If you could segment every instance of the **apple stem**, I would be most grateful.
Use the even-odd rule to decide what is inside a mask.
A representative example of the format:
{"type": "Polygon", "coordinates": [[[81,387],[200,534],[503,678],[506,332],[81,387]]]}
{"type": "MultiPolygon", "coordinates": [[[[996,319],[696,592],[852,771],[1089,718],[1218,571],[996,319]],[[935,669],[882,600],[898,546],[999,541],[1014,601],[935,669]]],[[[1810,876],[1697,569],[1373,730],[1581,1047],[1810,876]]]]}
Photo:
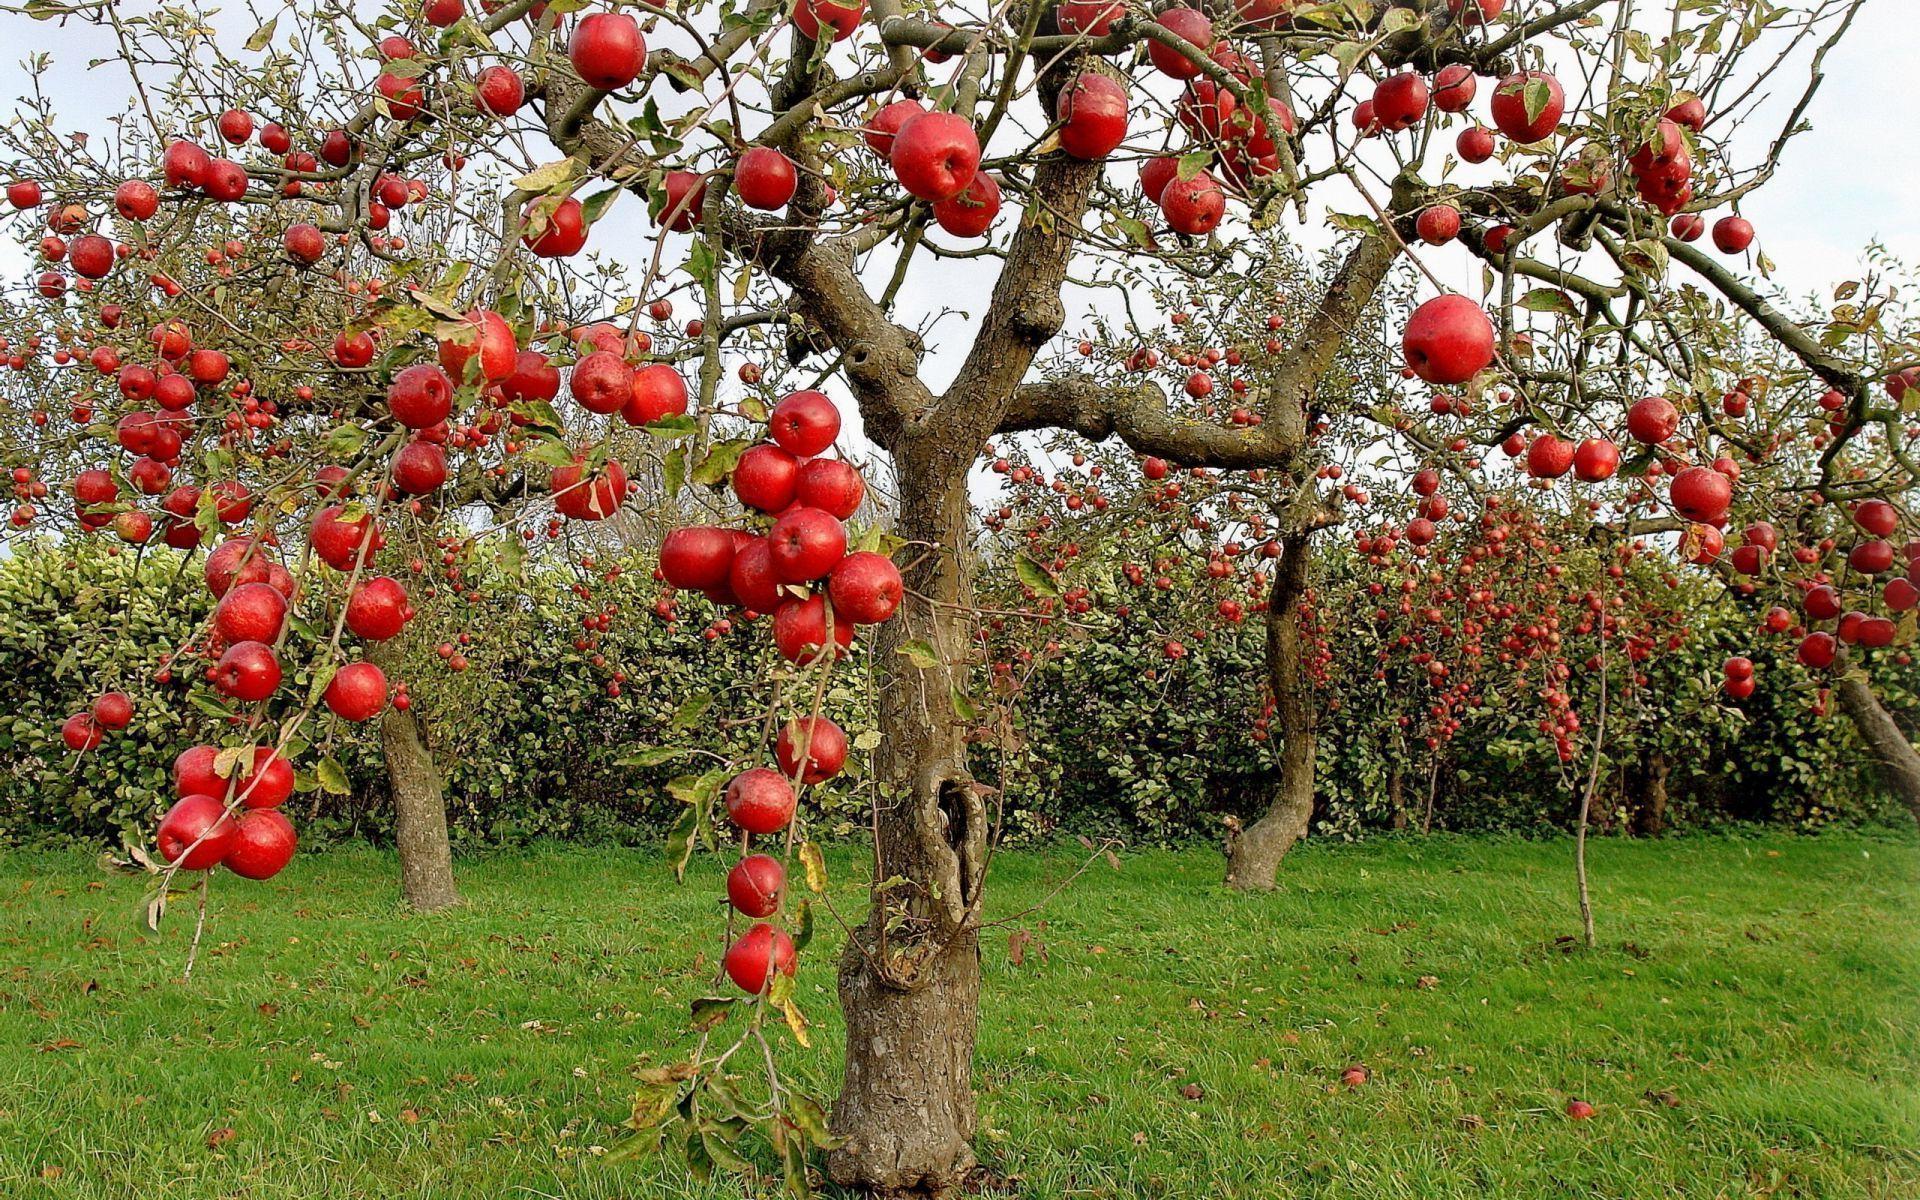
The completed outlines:
{"type": "Polygon", "coordinates": [[[201,872],[196,921],[192,940],[183,971],[182,980],[183,984],[189,982],[196,960],[203,933],[207,908],[207,900],[211,871],[201,872]]]}

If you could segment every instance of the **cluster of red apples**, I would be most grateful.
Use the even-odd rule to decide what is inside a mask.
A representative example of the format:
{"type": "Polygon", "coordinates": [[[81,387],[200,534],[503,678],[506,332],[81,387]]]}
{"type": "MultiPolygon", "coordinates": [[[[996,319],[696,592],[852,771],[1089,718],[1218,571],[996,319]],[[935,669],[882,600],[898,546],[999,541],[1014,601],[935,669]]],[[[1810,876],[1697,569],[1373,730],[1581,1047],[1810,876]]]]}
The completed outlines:
{"type": "MultiPolygon", "coordinates": [[[[731,475],[732,488],[753,527],[691,526],[670,531],[660,546],[659,574],[672,587],[700,592],[717,605],[740,610],[747,621],[771,613],[774,645],[788,662],[823,671],[851,646],[856,626],[878,624],[892,618],[904,594],[901,574],[889,557],[869,551],[848,552],[847,521],[865,498],[865,481],[850,463],[820,456],[834,446],[842,417],[829,397],[817,391],[798,391],[783,398],[768,414],[769,440],[743,450],[731,475]]],[[[797,787],[823,783],[841,773],[849,744],[840,726],[816,713],[786,722],[773,749],[780,769],[754,767],[735,776],[725,787],[726,811],[746,842],[789,830],[797,806],[797,787]]],[[[786,881],[781,859],[756,852],[743,857],[727,875],[727,893],[733,908],[754,923],[725,953],[724,968],[736,985],[756,996],[766,990],[775,973],[793,974],[797,952],[787,933],[765,920],[779,911],[786,881]]]]}

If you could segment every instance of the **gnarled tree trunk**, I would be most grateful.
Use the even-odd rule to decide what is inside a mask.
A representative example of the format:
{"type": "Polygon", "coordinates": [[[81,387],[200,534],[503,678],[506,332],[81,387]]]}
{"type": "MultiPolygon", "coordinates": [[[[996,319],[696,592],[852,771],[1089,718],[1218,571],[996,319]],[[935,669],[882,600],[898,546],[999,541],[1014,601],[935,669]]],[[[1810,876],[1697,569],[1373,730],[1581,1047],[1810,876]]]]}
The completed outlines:
{"type": "Polygon", "coordinates": [[[971,1147],[976,1121],[971,1075],[981,979],[977,935],[978,900],[985,869],[988,813],[966,767],[966,732],[955,697],[965,695],[970,640],[963,609],[972,599],[966,471],[971,454],[909,440],[893,449],[900,480],[899,534],[913,544],[904,552],[907,595],[896,618],[880,627],[874,650],[883,673],[877,765],[884,792],[875,816],[875,879],[900,877],[908,883],[875,896],[868,920],[848,945],[839,970],[839,993],[847,1030],[845,1071],[831,1126],[847,1142],[828,1157],[832,1179],[885,1194],[941,1194],[963,1183],[976,1165],[971,1147]],[[932,647],[938,665],[913,670],[896,651],[913,640],[932,647]]]}
{"type": "Polygon", "coordinates": [[[1281,764],[1269,783],[1268,806],[1260,818],[1229,837],[1226,884],[1244,890],[1272,890],[1281,858],[1306,834],[1313,809],[1317,727],[1310,682],[1306,676],[1298,602],[1307,582],[1309,532],[1297,532],[1282,537],[1282,554],[1265,616],[1267,669],[1275,703],[1275,728],[1282,739],[1281,764]]]}
{"type": "Polygon", "coordinates": [[[1868,678],[1863,671],[1843,669],[1835,686],[1840,705],[1850,718],[1880,770],[1883,778],[1901,801],[1920,822],[1920,754],[1873,692],[1868,678]]]}

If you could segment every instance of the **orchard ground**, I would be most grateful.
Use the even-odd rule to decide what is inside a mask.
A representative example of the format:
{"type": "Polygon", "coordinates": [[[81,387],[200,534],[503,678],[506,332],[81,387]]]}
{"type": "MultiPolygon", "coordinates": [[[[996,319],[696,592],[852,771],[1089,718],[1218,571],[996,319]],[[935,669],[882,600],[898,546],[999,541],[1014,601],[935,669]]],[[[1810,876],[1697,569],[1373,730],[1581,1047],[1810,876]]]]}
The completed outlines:
{"type": "MultiPolygon", "coordinates": [[[[1204,850],[1126,854],[1118,871],[1099,863],[1038,912],[1020,916],[1070,875],[1083,855],[1070,849],[999,856],[977,1079],[985,1154],[1031,1197],[1508,1196],[1920,1196],[1920,921],[1914,914],[1920,843],[1908,835],[1602,840],[1592,849],[1602,948],[1578,950],[1568,843],[1436,838],[1305,844],[1287,858],[1278,893],[1234,896],[1219,888],[1219,857],[1204,850]],[[1582,1123],[1564,1115],[1575,1096],[1598,1108],[1582,1123]],[[1354,1064],[1372,1072],[1359,1087],[1340,1082],[1354,1064]]],[[[553,848],[463,861],[464,907],[433,917],[402,913],[389,856],[360,848],[305,855],[269,886],[227,886],[191,983],[180,983],[191,913],[154,938],[137,921],[138,882],[99,874],[85,853],[10,852],[0,867],[0,1195],[222,1197],[740,1197],[732,1178],[700,1186],[676,1162],[606,1165],[593,1149],[615,1141],[630,1098],[630,1069],[678,1054],[688,1000],[708,990],[718,929],[709,912],[723,863],[699,858],[683,888],[652,852],[553,848]]],[[[799,997],[812,1018],[830,1027],[837,929],[830,920],[804,956],[799,997]]],[[[864,857],[847,847],[831,865],[841,911],[859,909],[864,857]]],[[[822,1091],[838,1077],[836,1048],[793,1059],[822,1091]]]]}

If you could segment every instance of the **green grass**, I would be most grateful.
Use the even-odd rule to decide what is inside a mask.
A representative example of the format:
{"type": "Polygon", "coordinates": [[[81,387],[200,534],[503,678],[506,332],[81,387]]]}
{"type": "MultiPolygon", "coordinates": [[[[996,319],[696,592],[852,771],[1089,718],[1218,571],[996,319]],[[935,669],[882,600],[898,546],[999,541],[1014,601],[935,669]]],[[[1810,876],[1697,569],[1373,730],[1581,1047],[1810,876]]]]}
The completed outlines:
{"type": "MultiPolygon", "coordinates": [[[[1574,950],[1569,844],[1440,839],[1306,845],[1286,861],[1282,891],[1255,898],[1222,893],[1217,859],[1205,852],[1133,854],[1118,873],[1099,866],[1025,924],[1041,943],[1014,966],[1004,926],[988,931],[978,1082],[985,1157],[1034,1197],[1920,1197],[1919,843],[1840,835],[1599,843],[1593,853],[1601,949],[1574,950]],[[1585,1124],[1562,1115],[1569,1095],[1599,1106],[1585,1124]],[[1375,1072],[1361,1088],[1336,1082],[1352,1062],[1375,1072]]],[[[221,877],[203,957],[190,985],[178,982],[192,914],[178,909],[158,938],[137,923],[137,882],[98,875],[85,855],[0,854],[0,1195],[67,1197],[741,1197],[737,1181],[696,1185],[671,1161],[608,1166],[591,1151],[617,1137],[633,1065],[684,1053],[684,1008],[711,974],[720,863],[705,859],[679,888],[653,854],[552,849],[462,861],[467,906],[427,918],[397,908],[392,860],[364,849],[309,856],[266,886],[221,877]]],[[[826,1091],[837,1070],[829,933],[803,963],[799,998],[825,1030],[821,1049],[787,1056],[826,1091]]],[[[1038,900],[1077,863],[1066,851],[1000,856],[992,908],[1010,914],[1038,900]]],[[[859,856],[835,859],[842,909],[857,908],[859,856]]]]}

